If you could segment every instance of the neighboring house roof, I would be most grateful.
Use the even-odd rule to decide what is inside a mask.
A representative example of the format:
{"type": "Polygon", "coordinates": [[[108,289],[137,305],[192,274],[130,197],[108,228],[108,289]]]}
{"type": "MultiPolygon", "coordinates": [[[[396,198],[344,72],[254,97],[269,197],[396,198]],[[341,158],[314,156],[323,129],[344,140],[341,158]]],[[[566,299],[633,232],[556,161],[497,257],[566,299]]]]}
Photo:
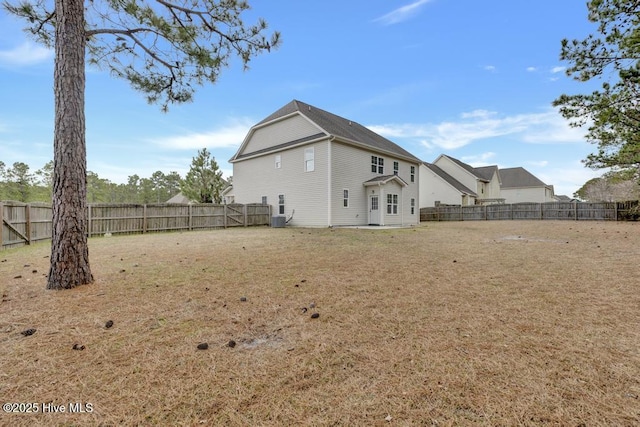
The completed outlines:
{"type": "MultiPolygon", "coordinates": [[[[366,147],[419,163],[419,159],[398,145],[354,121],[347,119],[297,100],[293,100],[255,125],[252,129],[264,126],[273,121],[295,114],[301,114],[318,126],[324,133],[313,135],[303,139],[313,140],[321,136],[329,136],[343,142],[366,147]]],[[[270,151],[276,148],[283,148],[289,145],[297,144],[305,141],[300,140],[296,141],[286,141],[276,146],[262,151],[270,151]]],[[[254,155],[259,153],[242,153],[242,147],[230,161],[234,161],[248,155],[254,155]]]]}
{"type": "Polygon", "coordinates": [[[457,180],[443,170],[439,167],[431,163],[423,162],[424,165],[433,172],[446,182],[457,190],[464,194],[473,196],[477,197],[476,193],[465,186],[457,180]]]}
{"type": "Polygon", "coordinates": [[[550,187],[525,169],[521,167],[500,169],[501,184],[501,188],[514,188],[537,187],[550,187]]]}
{"type": "MultiPolygon", "coordinates": [[[[492,169],[490,172],[489,168],[493,168],[497,169],[497,166],[492,166],[477,168],[475,168],[455,158],[443,154],[439,157],[445,157],[449,159],[464,169],[478,179],[487,182],[491,181],[492,175],[492,169]],[[491,174],[488,173],[491,172],[491,174]]],[[[437,158],[435,162],[433,163],[437,162],[437,158]]]]}
{"type": "Polygon", "coordinates": [[[492,178],[495,173],[498,173],[498,177],[500,180],[500,176],[497,165],[494,165],[490,166],[472,168],[476,171],[476,175],[481,177],[485,180],[490,182],[492,178]]]}
{"type": "Polygon", "coordinates": [[[181,193],[179,193],[168,200],[165,202],[168,204],[188,204],[193,202],[185,196],[180,192],[181,193]]]}

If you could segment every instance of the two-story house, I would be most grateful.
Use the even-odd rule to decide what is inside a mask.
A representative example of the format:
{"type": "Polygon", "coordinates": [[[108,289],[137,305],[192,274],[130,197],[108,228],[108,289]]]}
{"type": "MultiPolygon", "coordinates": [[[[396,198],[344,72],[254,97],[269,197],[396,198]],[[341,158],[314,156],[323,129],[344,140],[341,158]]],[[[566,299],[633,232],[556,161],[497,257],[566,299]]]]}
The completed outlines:
{"type": "Polygon", "coordinates": [[[426,163],[422,164],[420,188],[421,207],[430,207],[440,203],[466,205],[497,203],[503,202],[501,195],[501,180],[499,171],[497,166],[473,167],[457,159],[443,154],[438,157],[432,164],[426,163]]]}
{"type": "Polygon", "coordinates": [[[252,127],[237,152],[230,160],[233,166],[233,185],[224,195],[238,203],[262,203],[271,205],[273,214],[286,216],[294,226],[324,227],[355,225],[410,225],[419,223],[419,170],[420,160],[396,144],[354,121],[349,120],[297,100],[293,100],[252,127]]]}

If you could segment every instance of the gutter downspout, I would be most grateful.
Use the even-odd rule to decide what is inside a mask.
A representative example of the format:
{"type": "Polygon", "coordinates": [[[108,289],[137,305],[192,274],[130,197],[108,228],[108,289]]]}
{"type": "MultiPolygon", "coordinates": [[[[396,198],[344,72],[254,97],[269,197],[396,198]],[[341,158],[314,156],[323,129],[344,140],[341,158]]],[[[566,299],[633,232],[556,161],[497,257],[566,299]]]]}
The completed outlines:
{"type": "Polygon", "coordinates": [[[332,224],[332,141],[336,138],[333,136],[331,136],[328,141],[327,160],[327,214],[328,226],[330,229],[333,225],[332,224]]]}

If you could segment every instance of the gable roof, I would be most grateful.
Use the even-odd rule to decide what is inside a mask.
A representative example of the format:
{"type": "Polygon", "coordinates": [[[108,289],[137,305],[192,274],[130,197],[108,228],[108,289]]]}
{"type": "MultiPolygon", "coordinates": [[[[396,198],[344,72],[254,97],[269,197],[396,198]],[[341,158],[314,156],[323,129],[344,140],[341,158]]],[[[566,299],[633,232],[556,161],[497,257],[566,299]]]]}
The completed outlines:
{"type": "Polygon", "coordinates": [[[368,186],[382,184],[386,184],[391,181],[397,181],[400,185],[404,187],[408,186],[407,182],[405,181],[397,175],[384,175],[378,176],[364,182],[364,186],[368,186]]]}
{"type": "Polygon", "coordinates": [[[521,167],[515,167],[513,168],[500,169],[501,184],[501,188],[511,188],[534,187],[550,187],[525,169],[521,167]]]}
{"type": "Polygon", "coordinates": [[[489,166],[479,167],[473,168],[476,172],[477,175],[481,177],[487,181],[491,181],[491,180],[496,172],[498,173],[498,177],[500,180],[500,176],[499,172],[498,167],[497,165],[491,165],[493,166],[489,166]]]}
{"type": "Polygon", "coordinates": [[[465,170],[472,175],[477,179],[482,181],[489,182],[492,177],[492,172],[487,168],[493,168],[497,169],[497,166],[491,166],[487,167],[475,168],[453,157],[443,154],[442,154],[433,162],[436,163],[438,159],[444,157],[450,160],[465,170]]]}
{"type": "Polygon", "coordinates": [[[468,188],[436,165],[427,162],[423,162],[423,165],[429,169],[450,185],[460,192],[467,195],[477,196],[477,194],[473,191],[468,188]]]}
{"type": "MultiPolygon", "coordinates": [[[[419,159],[398,145],[354,121],[347,119],[297,100],[293,100],[270,115],[252,127],[250,133],[255,129],[266,125],[273,121],[295,114],[300,114],[315,124],[324,131],[326,135],[342,142],[365,147],[419,163],[419,159]]],[[[232,159],[233,161],[246,155],[239,155],[242,147],[232,159]]],[[[289,145],[289,141],[283,141],[280,147],[289,145]]]]}

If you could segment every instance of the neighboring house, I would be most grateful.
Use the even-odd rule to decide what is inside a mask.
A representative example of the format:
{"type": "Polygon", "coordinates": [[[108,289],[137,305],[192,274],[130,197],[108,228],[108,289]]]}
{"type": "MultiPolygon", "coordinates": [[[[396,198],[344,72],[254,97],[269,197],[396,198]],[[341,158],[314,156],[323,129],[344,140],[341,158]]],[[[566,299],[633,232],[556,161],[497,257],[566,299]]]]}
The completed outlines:
{"type": "Polygon", "coordinates": [[[430,167],[428,163],[423,164],[420,172],[427,175],[420,180],[420,193],[421,207],[432,207],[438,202],[446,204],[458,204],[466,205],[500,203],[504,202],[501,197],[500,174],[497,166],[490,166],[475,168],[457,159],[443,154],[436,159],[430,167]],[[443,181],[450,185],[445,186],[443,181]]]}
{"type": "Polygon", "coordinates": [[[180,192],[174,196],[165,202],[165,203],[170,204],[190,204],[195,203],[185,196],[184,196],[182,192],[180,192]]]}
{"type": "Polygon", "coordinates": [[[251,128],[238,151],[230,160],[233,166],[233,187],[223,194],[237,203],[263,203],[271,205],[273,214],[290,218],[289,225],[323,227],[350,225],[406,225],[419,223],[419,167],[421,161],[398,145],[357,123],[299,101],[293,100],[251,128]]]}
{"type": "Polygon", "coordinates": [[[476,203],[477,195],[474,191],[468,188],[436,165],[424,162],[420,168],[420,180],[419,184],[420,192],[420,207],[431,207],[443,204],[450,205],[473,205],[476,203]]]}
{"type": "Polygon", "coordinates": [[[547,185],[524,168],[520,167],[500,169],[500,175],[502,183],[501,189],[501,193],[507,203],[532,202],[536,202],[541,203],[558,201],[554,194],[554,189],[552,185],[547,185]]]}

